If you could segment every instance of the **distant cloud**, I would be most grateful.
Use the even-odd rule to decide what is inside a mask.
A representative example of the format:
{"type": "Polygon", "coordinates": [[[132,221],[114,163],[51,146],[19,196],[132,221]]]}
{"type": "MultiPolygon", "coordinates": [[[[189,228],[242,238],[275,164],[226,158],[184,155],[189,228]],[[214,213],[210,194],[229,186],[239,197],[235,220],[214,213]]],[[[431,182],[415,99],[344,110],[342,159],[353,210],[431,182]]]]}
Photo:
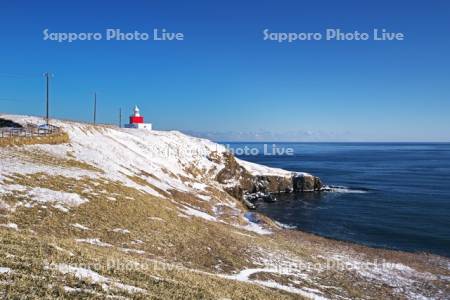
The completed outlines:
{"type": "Polygon", "coordinates": [[[346,132],[316,131],[306,130],[276,132],[272,131],[251,131],[247,132],[231,131],[217,132],[219,131],[190,131],[188,130],[183,132],[190,135],[208,139],[215,141],[246,141],[251,142],[272,141],[283,142],[322,141],[346,141],[351,140],[351,132],[346,132]]]}

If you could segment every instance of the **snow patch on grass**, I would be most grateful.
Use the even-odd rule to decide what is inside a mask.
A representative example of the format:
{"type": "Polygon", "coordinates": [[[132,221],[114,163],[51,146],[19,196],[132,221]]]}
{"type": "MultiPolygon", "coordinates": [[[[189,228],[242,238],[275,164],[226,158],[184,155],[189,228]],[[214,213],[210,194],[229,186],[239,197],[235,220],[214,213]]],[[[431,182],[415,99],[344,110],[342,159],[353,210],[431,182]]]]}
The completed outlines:
{"type": "Polygon", "coordinates": [[[75,241],[79,243],[85,243],[94,245],[102,247],[112,247],[112,245],[101,241],[97,238],[92,238],[90,239],[76,239],[75,241]]]}
{"type": "Polygon", "coordinates": [[[292,275],[289,273],[284,273],[279,270],[280,269],[267,267],[268,268],[253,268],[245,269],[236,274],[232,275],[221,275],[221,277],[233,280],[255,284],[267,287],[286,291],[292,293],[299,294],[305,297],[318,300],[328,299],[318,294],[322,294],[319,290],[314,290],[315,293],[311,293],[312,289],[305,290],[290,286],[283,285],[274,281],[268,280],[270,281],[254,280],[250,279],[251,275],[263,272],[266,273],[273,273],[285,275],[292,275]]]}
{"type": "Polygon", "coordinates": [[[87,227],[77,223],[73,224],[71,224],[71,226],[81,230],[89,231],[90,229],[87,227]]]}
{"type": "Polygon", "coordinates": [[[352,270],[361,276],[367,279],[375,282],[379,282],[385,285],[390,286],[399,294],[407,294],[409,299],[428,299],[421,289],[419,287],[421,282],[438,280],[437,276],[430,273],[425,273],[419,272],[410,267],[400,263],[385,261],[382,263],[369,264],[357,258],[341,254],[330,255],[330,258],[346,265],[352,266],[352,270]]]}
{"type": "Polygon", "coordinates": [[[5,202],[1,200],[0,201],[0,210],[11,211],[12,209],[12,207],[8,204],[5,202]]]}
{"type": "Polygon", "coordinates": [[[0,224],[1,227],[3,227],[14,230],[18,231],[19,229],[17,224],[13,223],[8,223],[6,224],[0,224]]]}
{"type": "Polygon", "coordinates": [[[197,193],[196,197],[204,201],[208,201],[207,202],[211,200],[211,196],[198,194],[197,193]]]}
{"type": "Polygon", "coordinates": [[[302,289],[291,286],[289,286],[283,285],[274,281],[268,281],[254,280],[253,283],[267,287],[282,290],[291,293],[298,294],[304,297],[315,300],[323,300],[330,299],[323,296],[317,294],[317,293],[321,293],[319,290],[306,288],[302,289]]]}
{"type": "Polygon", "coordinates": [[[128,234],[131,232],[127,229],[120,228],[116,228],[112,230],[113,232],[118,233],[124,234],[128,234]]]}
{"type": "Polygon", "coordinates": [[[260,225],[260,221],[256,214],[255,214],[251,212],[248,212],[244,214],[245,221],[246,220],[247,221],[247,225],[233,225],[237,227],[245,230],[254,232],[261,235],[265,235],[272,234],[272,231],[265,229],[260,225]]]}
{"type": "Polygon", "coordinates": [[[13,192],[18,191],[22,192],[27,190],[28,189],[24,186],[15,184],[1,184],[0,187],[0,194],[6,193],[10,193],[13,192]]]}
{"type": "Polygon", "coordinates": [[[78,267],[71,266],[66,264],[58,264],[56,265],[52,265],[51,268],[56,270],[65,275],[72,275],[80,280],[89,280],[93,283],[101,285],[103,290],[107,291],[113,289],[117,289],[125,291],[132,294],[137,293],[146,293],[147,291],[141,288],[129,285],[124,284],[117,281],[101,275],[100,274],[89,269],[78,267]]]}
{"type": "Polygon", "coordinates": [[[77,288],[73,288],[68,286],[64,286],[63,288],[66,293],[86,293],[99,296],[102,294],[97,293],[94,291],[89,289],[77,288]]]}
{"type": "Polygon", "coordinates": [[[207,189],[205,188],[209,187],[205,184],[197,182],[196,182],[192,184],[192,188],[203,191],[207,189]]]}
{"type": "Polygon", "coordinates": [[[183,209],[182,210],[186,215],[193,216],[197,217],[202,218],[209,221],[217,221],[217,218],[209,214],[199,210],[184,206],[186,207],[183,209]]]}
{"type": "Polygon", "coordinates": [[[244,226],[240,225],[239,225],[236,227],[249,231],[254,232],[261,235],[267,235],[272,234],[272,231],[265,229],[261,226],[260,225],[255,223],[249,222],[250,223],[244,226]]]}
{"type": "Polygon", "coordinates": [[[158,221],[165,222],[165,220],[161,218],[157,217],[148,217],[149,220],[153,220],[158,221]]]}
{"type": "Polygon", "coordinates": [[[50,203],[55,204],[52,206],[64,212],[68,212],[68,207],[76,207],[84,203],[88,202],[88,200],[81,198],[78,194],[51,190],[46,188],[33,188],[27,192],[28,195],[32,200],[41,204],[50,203]]]}
{"type": "Polygon", "coordinates": [[[120,248],[121,251],[127,253],[145,254],[145,251],[136,249],[126,248],[120,248]]]}
{"type": "Polygon", "coordinates": [[[0,274],[3,274],[12,273],[12,269],[7,267],[0,267],[0,274]]]}

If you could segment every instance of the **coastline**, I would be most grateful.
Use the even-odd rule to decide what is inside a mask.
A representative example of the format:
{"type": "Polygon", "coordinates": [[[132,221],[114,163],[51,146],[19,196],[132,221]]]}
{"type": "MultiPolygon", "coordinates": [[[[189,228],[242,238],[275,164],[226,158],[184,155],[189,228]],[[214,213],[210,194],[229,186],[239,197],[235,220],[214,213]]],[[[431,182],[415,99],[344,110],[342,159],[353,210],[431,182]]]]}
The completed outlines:
{"type": "MultiPolygon", "coordinates": [[[[230,155],[225,148],[210,141],[187,136],[178,132],[145,131],[51,120],[70,136],[68,143],[0,147],[0,154],[0,237],[2,241],[0,249],[0,276],[11,283],[8,287],[9,296],[20,295],[24,289],[33,289],[35,296],[87,295],[144,298],[148,296],[192,298],[236,298],[289,299],[308,298],[321,299],[370,297],[374,298],[423,297],[437,298],[449,293],[450,259],[426,254],[413,254],[372,248],[324,238],[296,230],[284,229],[272,219],[248,210],[240,200],[244,192],[315,191],[318,179],[312,174],[287,171],[241,161],[230,155]],[[12,280],[15,276],[21,276],[20,284],[12,280]],[[35,278],[45,278],[37,283],[35,278]]],[[[24,116],[2,116],[18,123],[41,122],[40,118],[24,116]]]]}
{"type": "MultiPolygon", "coordinates": [[[[263,156],[248,156],[240,158],[278,168],[286,168],[293,171],[304,170],[320,177],[328,185],[334,187],[331,192],[297,195],[280,195],[275,202],[259,202],[257,210],[280,222],[321,235],[342,240],[354,241],[367,245],[407,251],[428,252],[449,257],[450,241],[448,226],[449,205],[448,200],[450,190],[446,185],[450,163],[450,148],[448,144],[412,143],[332,143],[284,143],[276,146],[294,148],[296,154],[292,156],[267,157],[263,156]]],[[[241,147],[238,143],[232,147],[241,147]]],[[[250,147],[258,146],[246,144],[250,147]]]]}

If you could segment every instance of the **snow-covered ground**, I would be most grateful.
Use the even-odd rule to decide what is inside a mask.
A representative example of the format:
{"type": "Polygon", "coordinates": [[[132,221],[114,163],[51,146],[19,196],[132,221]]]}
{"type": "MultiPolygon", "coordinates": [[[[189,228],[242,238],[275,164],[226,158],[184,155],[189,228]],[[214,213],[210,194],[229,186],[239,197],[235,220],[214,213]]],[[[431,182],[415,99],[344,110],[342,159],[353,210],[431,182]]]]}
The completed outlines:
{"type": "MultiPolygon", "coordinates": [[[[211,178],[221,170],[224,166],[209,160],[208,156],[213,152],[222,153],[227,150],[224,146],[202,139],[187,136],[175,131],[166,132],[102,127],[95,128],[86,124],[53,120],[52,124],[61,127],[69,134],[71,144],[53,145],[37,145],[25,147],[33,151],[42,151],[55,157],[66,158],[69,152],[77,161],[84,162],[100,169],[105,173],[79,169],[75,170],[56,167],[51,168],[45,165],[29,162],[22,162],[16,157],[4,157],[5,161],[0,166],[0,180],[6,175],[14,172],[22,174],[42,172],[76,178],[83,176],[94,177],[104,177],[114,181],[118,180],[132,187],[137,187],[136,183],[128,178],[128,176],[140,175],[144,172],[151,175],[149,182],[159,189],[166,191],[173,189],[184,191],[192,191],[203,185],[202,179],[211,178]],[[198,179],[188,170],[191,166],[200,170],[198,179]],[[192,182],[184,183],[180,176],[191,178],[192,182]]],[[[5,118],[10,119],[21,124],[31,123],[40,124],[44,120],[34,117],[12,116],[1,115],[5,118]]],[[[164,196],[147,186],[137,186],[141,189],[158,196],[164,196]]]]}
{"type": "MultiPolygon", "coordinates": [[[[209,221],[220,221],[214,214],[218,205],[234,206],[233,202],[218,198],[208,192],[207,187],[224,188],[215,179],[217,174],[225,167],[225,161],[220,161],[227,149],[222,145],[203,139],[188,136],[176,131],[151,131],[101,126],[94,127],[88,124],[56,120],[52,120],[52,124],[60,127],[69,135],[70,143],[55,145],[33,145],[20,147],[39,157],[40,153],[62,160],[77,160],[94,168],[86,168],[42,163],[39,159],[24,159],[19,155],[14,155],[14,149],[8,149],[0,152],[2,163],[0,167],[0,193],[22,192],[28,196],[28,201],[23,201],[20,205],[29,206],[49,204],[66,213],[72,208],[89,201],[77,194],[43,188],[33,188],[21,186],[17,184],[1,184],[7,177],[14,174],[29,175],[43,173],[53,176],[62,176],[75,179],[85,178],[100,179],[116,182],[120,182],[124,185],[161,198],[167,198],[173,190],[197,196],[198,200],[209,204],[209,209],[205,211],[188,203],[179,207],[181,216],[190,216],[199,217],[209,221]],[[148,184],[142,184],[132,178],[135,177],[145,180],[148,184]],[[212,155],[220,159],[210,159],[212,155]]],[[[238,161],[250,174],[257,175],[291,176],[292,172],[263,166],[239,160],[238,161]]],[[[240,224],[241,228],[263,234],[270,233],[257,225],[248,221],[239,209],[235,208],[236,214],[242,217],[234,225],[240,224]],[[241,225],[242,221],[248,225],[241,225]]],[[[41,118],[26,116],[2,115],[2,117],[20,124],[40,124],[44,122],[41,118]]],[[[113,195],[105,195],[109,200],[114,201],[113,195]]],[[[233,181],[231,185],[238,185],[239,181],[233,181]]],[[[3,207],[7,203],[0,203],[3,207]]]]}
{"type": "MultiPolygon", "coordinates": [[[[277,168],[273,168],[262,165],[257,164],[239,159],[235,158],[237,159],[235,160],[251,174],[257,176],[270,176],[291,177],[293,173],[293,172],[277,168]]],[[[299,175],[312,176],[311,174],[303,172],[297,172],[295,173],[299,175]]]]}

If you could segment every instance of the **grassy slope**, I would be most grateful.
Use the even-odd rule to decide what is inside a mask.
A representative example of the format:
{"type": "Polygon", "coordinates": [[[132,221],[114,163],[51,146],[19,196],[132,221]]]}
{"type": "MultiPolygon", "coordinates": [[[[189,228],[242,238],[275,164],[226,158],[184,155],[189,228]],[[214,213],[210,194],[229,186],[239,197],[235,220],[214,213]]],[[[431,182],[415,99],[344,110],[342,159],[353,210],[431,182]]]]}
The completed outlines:
{"type": "MultiPolygon", "coordinates": [[[[173,192],[165,198],[153,196],[119,182],[102,179],[82,178],[78,180],[44,173],[16,174],[9,176],[2,184],[16,184],[32,188],[37,187],[78,194],[89,202],[64,212],[48,204],[35,204],[32,208],[21,205],[29,200],[25,192],[19,192],[0,194],[0,200],[15,209],[0,208],[0,224],[14,223],[18,225],[18,231],[0,226],[0,266],[13,269],[8,273],[0,273],[0,295],[9,298],[26,296],[32,298],[121,296],[137,298],[204,298],[208,299],[227,298],[266,299],[303,298],[299,295],[223,278],[224,274],[233,274],[245,269],[258,267],[269,259],[271,265],[302,262],[311,266],[323,265],[327,257],[342,255],[363,261],[382,259],[406,265],[422,273],[450,275],[445,261],[438,257],[372,249],[329,240],[300,232],[278,229],[272,225],[273,235],[262,235],[220,222],[212,222],[192,216],[180,216],[180,203],[193,203],[207,211],[208,207],[192,195],[180,192],[173,192]],[[100,284],[57,271],[52,266],[63,263],[73,266],[82,266],[118,282],[145,289],[145,293],[130,293],[122,289],[106,289],[100,284]],[[76,239],[95,239],[110,245],[106,247],[77,242],[76,239]],[[72,224],[81,224],[89,229],[84,231],[72,224]],[[63,286],[82,289],[68,291],[63,286]],[[125,229],[129,232],[118,232],[113,229],[125,229]]],[[[407,298],[409,291],[437,297],[450,293],[447,281],[434,278],[396,283],[387,281],[370,280],[358,271],[334,269],[313,268],[304,270],[305,278],[273,272],[262,272],[252,275],[250,279],[302,288],[320,289],[322,296],[333,298],[340,296],[351,298],[407,298]]],[[[69,169],[92,171],[101,174],[103,171],[94,166],[76,160],[69,154],[64,158],[57,158],[23,148],[6,149],[25,162],[32,162],[51,167],[57,166],[69,169]]],[[[222,201],[234,201],[239,209],[245,210],[240,204],[213,186],[208,191],[222,201]]],[[[132,181],[150,185],[145,179],[153,174],[141,174],[132,181]]],[[[222,220],[236,220],[224,207],[222,220]]]]}
{"type": "MultiPolygon", "coordinates": [[[[219,271],[224,272],[253,266],[249,257],[253,247],[247,242],[249,234],[257,241],[260,236],[243,231],[245,235],[234,234],[238,229],[197,218],[178,217],[179,211],[175,205],[166,199],[155,197],[116,182],[88,179],[76,180],[61,176],[52,176],[42,172],[30,175],[15,175],[8,178],[4,183],[76,193],[90,201],[66,213],[48,205],[37,205],[31,208],[19,206],[12,212],[3,209],[0,223],[13,223],[18,225],[19,231],[0,227],[1,244],[0,251],[0,266],[13,269],[13,274],[0,274],[4,296],[13,297],[26,294],[33,297],[71,297],[103,295],[128,295],[123,291],[104,291],[99,284],[62,275],[58,272],[47,268],[50,263],[65,263],[76,266],[83,266],[104,275],[149,291],[147,295],[129,294],[134,297],[179,298],[210,298],[225,297],[236,298],[243,297],[256,299],[265,298],[292,298],[287,293],[225,279],[211,273],[219,271]],[[74,239],[84,239],[95,238],[114,246],[100,247],[84,243],[77,243],[74,239]],[[90,292],[74,293],[64,291],[63,286],[86,289],[90,292]],[[90,230],[81,230],[72,224],[82,224],[90,230]],[[114,228],[126,229],[129,233],[113,232],[114,228]],[[129,267],[132,262],[139,263],[142,267],[129,267]],[[124,249],[143,251],[126,253],[124,249]]],[[[72,159],[62,160],[39,155],[40,163],[92,170],[96,168],[72,159]]],[[[2,202],[12,206],[29,199],[23,192],[0,195],[2,202]]],[[[16,151],[25,160],[36,162],[37,157],[33,151],[16,151]]]]}

